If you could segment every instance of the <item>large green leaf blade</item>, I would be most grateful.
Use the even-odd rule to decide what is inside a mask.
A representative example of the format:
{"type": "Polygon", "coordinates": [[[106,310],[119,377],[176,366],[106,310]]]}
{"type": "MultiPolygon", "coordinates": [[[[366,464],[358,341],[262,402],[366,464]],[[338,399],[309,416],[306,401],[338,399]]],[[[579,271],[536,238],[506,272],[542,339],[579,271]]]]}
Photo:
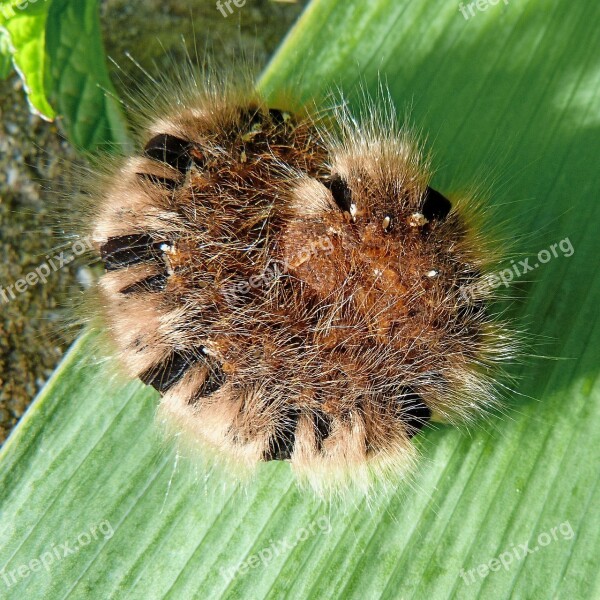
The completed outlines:
{"type": "Polygon", "coordinates": [[[506,238],[516,238],[518,250],[530,257],[568,237],[574,248],[573,257],[558,256],[514,283],[525,297],[510,313],[527,321],[530,331],[548,337],[539,352],[568,359],[532,361],[514,372],[523,376],[510,416],[470,435],[441,426],[420,437],[425,455],[413,487],[382,493],[368,504],[328,507],[297,491],[286,465],[265,465],[254,481],[237,490],[223,483],[221,474],[196,472],[184,456],[178,461],[159,441],[152,424],[156,395],[137,383],[126,384],[111,376],[109,365],[94,361],[95,336],[83,337],[31,409],[0,454],[0,565],[10,572],[52,547],[107,519],[115,530],[112,538],[95,540],[76,553],[3,589],[12,598],[26,593],[35,597],[220,598],[328,598],[592,598],[598,596],[598,461],[600,450],[600,391],[596,376],[599,359],[597,310],[600,294],[597,265],[597,159],[600,143],[598,7],[591,2],[569,3],[564,0],[539,0],[526,5],[503,2],[464,20],[457,7],[444,2],[343,1],[314,1],[269,67],[261,85],[273,97],[289,86],[303,98],[318,94],[337,82],[350,93],[358,81],[373,92],[383,76],[400,111],[412,104],[412,120],[428,132],[439,169],[434,180],[439,189],[456,191],[493,177],[491,205],[499,206],[506,238]],[[525,543],[539,550],[481,577],[476,569],[525,543]],[[228,579],[226,573],[284,541],[293,542],[313,524],[312,533],[300,542],[228,579]],[[538,546],[538,534],[558,532],[549,545],[538,546]],[[566,523],[573,529],[572,540],[555,529],[566,523]]]}

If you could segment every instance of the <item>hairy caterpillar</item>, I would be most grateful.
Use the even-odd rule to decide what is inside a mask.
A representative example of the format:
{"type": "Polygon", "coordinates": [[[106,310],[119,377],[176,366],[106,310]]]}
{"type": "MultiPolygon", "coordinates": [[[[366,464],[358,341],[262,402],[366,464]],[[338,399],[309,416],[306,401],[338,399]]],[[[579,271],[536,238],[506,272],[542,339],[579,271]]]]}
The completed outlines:
{"type": "Polygon", "coordinates": [[[451,201],[430,186],[430,165],[413,133],[398,122],[390,101],[368,101],[356,117],[343,105],[324,111],[268,105],[256,91],[220,82],[171,86],[164,101],[146,105],[137,151],[111,164],[92,186],[92,237],[107,271],[99,282],[105,320],[127,371],[161,392],[160,415],[188,437],[233,463],[252,467],[261,461],[289,460],[297,473],[319,491],[351,482],[365,485],[389,473],[406,473],[415,459],[412,438],[432,417],[454,423],[469,421],[496,403],[495,379],[499,363],[510,357],[514,346],[508,326],[488,312],[489,288],[477,285],[498,258],[472,222],[478,205],[471,197],[451,201]]]}

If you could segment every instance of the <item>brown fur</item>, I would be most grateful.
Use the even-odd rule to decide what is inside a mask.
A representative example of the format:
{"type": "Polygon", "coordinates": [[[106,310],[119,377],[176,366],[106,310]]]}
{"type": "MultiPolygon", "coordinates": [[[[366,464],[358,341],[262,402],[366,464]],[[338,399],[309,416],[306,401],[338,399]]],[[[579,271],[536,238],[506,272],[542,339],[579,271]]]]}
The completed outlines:
{"type": "Polygon", "coordinates": [[[445,213],[439,197],[432,206],[444,213],[427,219],[429,167],[412,135],[397,125],[389,105],[382,107],[378,117],[352,118],[346,109],[338,109],[326,122],[300,110],[295,116],[269,110],[256,93],[242,96],[222,88],[188,97],[183,108],[156,118],[143,130],[141,151],[111,168],[94,198],[94,240],[109,270],[100,282],[106,319],[123,360],[132,373],[163,392],[162,412],[189,435],[249,467],[261,460],[285,458],[318,489],[343,480],[368,481],[372,475],[406,470],[415,458],[411,438],[433,414],[450,421],[466,421],[497,401],[494,389],[495,364],[510,355],[511,341],[505,326],[487,315],[485,292],[466,300],[459,289],[477,282],[493,257],[468,222],[468,202],[445,213]]]}

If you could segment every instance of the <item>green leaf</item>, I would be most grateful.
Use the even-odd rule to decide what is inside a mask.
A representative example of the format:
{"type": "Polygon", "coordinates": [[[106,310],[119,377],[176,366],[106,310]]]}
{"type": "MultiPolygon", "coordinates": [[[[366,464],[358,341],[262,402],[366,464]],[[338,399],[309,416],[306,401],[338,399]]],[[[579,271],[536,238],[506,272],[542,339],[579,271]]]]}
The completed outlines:
{"type": "MultiPolygon", "coordinates": [[[[101,147],[107,150],[114,146],[128,146],[126,125],[112,83],[108,74],[99,23],[97,0],[22,0],[0,3],[0,32],[7,36],[12,58],[25,84],[28,100],[33,110],[49,120],[58,115],[63,118],[66,131],[72,143],[83,151],[93,151],[101,147]]],[[[5,60],[6,54],[0,48],[0,57],[5,60]]]]}
{"type": "Polygon", "coordinates": [[[46,37],[47,56],[50,66],[47,82],[48,95],[58,112],[64,119],[66,129],[70,139],[77,147],[90,151],[103,147],[128,143],[126,128],[114,88],[108,74],[99,23],[97,0],[52,0],[48,14],[46,37]]]}
{"type": "Polygon", "coordinates": [[[2,1],[0,5],[0,30],[9,36],[12,49],[13,61],[23,80],[27,93],[28,100],[33,111],[47,119],[52,119],[56,114],[47,99],[44,84],[45,60],[45,32],[47,12],[50,2],[12,2],[2,1]]]}
{"type": "Polygon", "coordinates": [[[375,93],[381,75],[400,111],[412,105],[412,120],[428,133],[435,156],[437,188],[458,193],[476,181],[490,182],[493,205],[500,207],[505,237],[518,240],[519,250],[539,267],[517,278],[512,289],[521,291],[524,299],[509,310],[527,322],[529,330],[547,340],[538,351],[564,360],[529,360],[513,373],[522,377],[506,418],[467,434],[443,425],[420,436],[424,456],[413,486],[385,492],[357,505],[326,507],[297,490],[286,464],[265,464],[255,480],[236,490],[223,484],[224,475],[195,470],[185,457],[175,461],[172,452],[160,443],[152,425],[157,396],[137,382],[122,383],[96,351],[93,333],[80,338],[0,453],[0,589],[9,598],[369,598],[542,598],[587,599],[600,597],[598,568],[599,534],[600,387],[596,376],[600,357],[596,314],[600,296],[596,224],[599,217],[597,163],[600,147],[599,4],[591,1],[540,0],[524,3],[506,0],[464,18],[457,4],[445,2],[323,0],[312,2],[269,67],[261,85],[273,98],[289,89],[306,98],[337,84],[351,93],[358,82],[375,93]],[[64,543],[79,550],[27,574],[31,562],[64,543]],[[562,241],[546,264],[537,256],[562,241]],[[521,558],[523,543],[538,550],[521,558]]]}
{"type": "Polygon", "coordinates": [[[10,44],[10,39],[8,33],[5,31],[0,29],[0,80],[6,79],[13,70],[12,57],[12,50],[10,44]]]}

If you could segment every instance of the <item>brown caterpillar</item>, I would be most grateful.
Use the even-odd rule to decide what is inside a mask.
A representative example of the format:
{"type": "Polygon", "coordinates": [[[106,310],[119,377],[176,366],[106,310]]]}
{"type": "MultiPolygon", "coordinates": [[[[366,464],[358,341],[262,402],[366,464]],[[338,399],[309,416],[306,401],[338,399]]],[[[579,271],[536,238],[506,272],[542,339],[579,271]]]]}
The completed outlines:
{"type": "Polygon", "coordinates": [[[416,455],[411,438],[433,417],[455,423],[469,421],[498,401],[494,383],[499,362],[511,356],[513,343],[507,326],[488,313],[489,288],[477,285],[498,258],[470,222],[477,203],[465,197],[455,204],[429,186],[430,166],[411,132],[398,124],[390,102],[369,103],[357,118],[341,106],[318,118],[305,108],[290,112],[268,106],[256,92],[241,93],[219,84],[168,91],[174,107],[158,106],[140,132],[139,150],[108,169],[93,193],[93,237],[107,272],[100,281],[106,323],[128,371],[163,394],[160,413],[191,439],[236,463],[252,466],[261,461],[285,460],[318,491],[350,481],[368,485],[374,478],[406,472],[416,455]]]}

